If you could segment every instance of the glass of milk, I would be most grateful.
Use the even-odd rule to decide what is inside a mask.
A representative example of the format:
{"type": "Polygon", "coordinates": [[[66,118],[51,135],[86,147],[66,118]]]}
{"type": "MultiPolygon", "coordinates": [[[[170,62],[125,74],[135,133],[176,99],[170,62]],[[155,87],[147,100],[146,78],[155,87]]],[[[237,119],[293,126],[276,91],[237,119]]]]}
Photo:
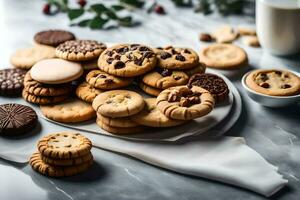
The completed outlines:
{"type": "Polygon", "coordinates": [[[295,54],[300,52],[300,0],[256,0],[256,22],[257,34],[262,47],[267,51],[273,54],[282,56],[295,54]]]}

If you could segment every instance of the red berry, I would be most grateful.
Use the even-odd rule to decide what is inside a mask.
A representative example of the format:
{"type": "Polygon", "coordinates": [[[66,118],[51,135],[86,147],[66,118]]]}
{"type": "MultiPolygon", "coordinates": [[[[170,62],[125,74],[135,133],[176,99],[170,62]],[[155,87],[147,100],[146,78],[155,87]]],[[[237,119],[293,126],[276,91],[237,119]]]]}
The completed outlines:
{"type": "Polygon", "coordinates": [[[166,14],[165,9],[161,6],[160,5],[156,5],[154,9],[154,11],[158,14],[163,14],[161,15],[166,14]]]}
{"type": "Polygon", "coordinates": [[[86,0],[78,0],[77,3],[82,7],[84,7],[86,4],[87,3],[86,0]]]}
{"type": "Polygon", "coordinates": [[[49,5],[48,3],[44,5],[43,9],[43,13],[47,15],[51,14],[50,13],[50,9],[51,9],[50,3],[49,5]]]}

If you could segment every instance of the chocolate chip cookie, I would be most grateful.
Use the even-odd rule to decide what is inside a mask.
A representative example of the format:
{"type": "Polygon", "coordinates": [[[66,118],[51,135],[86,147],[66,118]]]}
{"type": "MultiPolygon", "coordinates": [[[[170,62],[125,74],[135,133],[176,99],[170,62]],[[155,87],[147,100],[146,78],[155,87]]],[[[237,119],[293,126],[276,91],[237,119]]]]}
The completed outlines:
{"type": "Polygon", "coordinates": [[[2,69],[4,70],[0,70],[0,95],[5,96],[16,96],[21,95],[21,94],[23,87],[23,83],[26,72],[25,70],[19,69],[2,69]]]}
{"type": "Polygon", "coordinates": [[[47,45],[55,47],[62,43],[70,40],[74,40],[75,38],[74,34],[68,31],[60,30],[44,30],[46,31],[41,31],[35,34],[34,39],[35,42],[39,44],[47,45]]]}
{"type": "Polygon", "coordinates": [[[288,71],[282,70],[271,69],[267,70],[261,69],[263,70],[255,70],[253,71],[247,76],[246,81],[247,86],[257,92],[268,95],[275,96],[287,96],[296,95],[300,93],[300,78],[296,75],[295,74],[288,71]]]}
{"type": "Polygon", "coordinates": [[[122,45],[117,45],[109,48],[104,51],[101,55],[98,61],[98,65],[100,69],[108,73],[116,76],[127,77],[133,77],[141,75],[149,71],[155,67],[157,61],[156,56],[152,49],[146,46],[138,44],[120,44],[122,45]]]}

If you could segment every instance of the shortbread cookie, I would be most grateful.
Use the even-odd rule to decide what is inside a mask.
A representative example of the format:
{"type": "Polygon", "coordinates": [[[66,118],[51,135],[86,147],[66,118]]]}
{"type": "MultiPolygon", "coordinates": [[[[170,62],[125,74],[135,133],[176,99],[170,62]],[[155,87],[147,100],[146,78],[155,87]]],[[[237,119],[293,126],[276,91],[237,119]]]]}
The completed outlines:
{"type": "Polygon", "coordinates": [[[142,126],[130,127],[124,128],[126,127],[121,128],[119,127],[115,127],[109,126],[102,122],[101,119],[99,119],[97,118],[96,122],[100,128],[108,132],[115,134],[133,134],[142,132],[144,129],[144,127],[142,126]]]}
{"type": "Polygon", "coordinates": [[[193,50],[189,48],[184,48],[178,47],[168,46],[164,48],[157,48],[155,52],[156,52],[158,60],[158,66],[162,68],[177,70],[187,69],[195,67],[199,64],[199,58],[196,52],[193,50]]]}
{"type": "Polygon", "coordinates": [[[20,49],[15,52],[11,57],[10,60],[13,66],[24,69],[30,69],[33,65],[39,61],[46,59],[53,58],[55,57],[55,48],[43,45],[38,45],[30,48],[20,49]]]}
{"type": "Polygon", "coordinates": [[[77,87],[76,92],[77,97],[89,103],[92,103],[96,96],[104,91],[96,88],[95,88],[89,84],[85,82],[83,82],[77,87]]]}
{"type": "Polygon", "coordinates": [[[222,25],[224,26],[219,27],[216,31],[212,33],[213,37],[216,39],[216,42],[221,43],[230,43],[234,41],[238,36],[238,32],[235,31],[231,26],[227,25],[222,25]]]}
{"type": "Polygon", "coordinates": [[[296,95],[300,93],[300,78],[296,75],[288,71],[283,70],[269,69],[263,69],[261,70],[255,70],[253,71],[247,76],[246,81],[247,86],[253,90],[260,93],[273,96],[287,96],[296,95]]]}
{"type": "Polygon", "coordinates": [[[70,100],[54,105],[48,105],[40,106],[41,111],[44,116],[52,120],[60,122],[69,123],[81,122],[86,121],[95,117],[96,113],[95,112],[90,104],[78,99],[70,99],[70,100]]]}
{"type": "Polygon", "coordinates": [[[124,117],[130,116],[135,114],[142,110],[145,104],[143,99],[142,96],[135,92],[126,90],[111,90],[113,91],[108,91],[100,94],[95,98],[92,105],[94,109],[95,110],[102,115],[105,116],[113,118],[124,117]]]}
{"type": "Polygon", "coordinates": [[[256,36],[256,30],[248,27],[238,27],[237,29],[240,35],[247,36],[256,36]]]}
{"type": "Polygon", "coordinates": [[[247,55],[245,51],[239,47],[231,44],[213,44],[201,50],[200,55],[200,59],[207,67],[221,69],[235,69],[240,67],[247,66],[248,62],[247,55]]]}
{"type": "Polygon", "coordinates": [[[198,86],[194,86],[190,89],[186,86],[176,86],[178,87],[173,87],[165,90],[161,92],[157,99],[157,104],[156,102],[157,107],[162,113],[168,117],[173,119],[184,120],[189,120],[201,117],[206,115],[212,111],[214,106],[215,101],[212,95],[206,90],[198,86]]]}
{"type": "Polygon", "coordinates": [[[34,41],[39,44],[47,45],[55,47],[62,43],[70,40],[74,40],[75,38],[74,34],[68,31],[60,30],[46,30],[44,31],[43,31],[36,33],[34,37],[34,41]]]}
{"type": "Polygon", "coordinates": [[[46,163],[42,160],[41,155],[38,153],[34,153],[30,158],[29,163],[34,170],[40,173],[50,177],[63,177],[76,175],[85,171],[93,164],[93,160],[90,160],[86,162],[79,165],[69,166],[58,166],[50,165],[46,163]]]}
{"type": "Polygon", "coordinates": [[[24,78],[26,73],[26,71],[21,69],[2,69],[4,70],[0,70],[0,95],[3,96],[17,96],[21,95],[23,87],[24,78]]]}
{"type": "Polygon", "coordinates": [[[160,89],[165,89],[174,86],[185,85],[188,81],[189,77],[184,72],[180,71],[175,71],[168,69],[164,69],[157,67],[159,68],[155,68],[155,70],[150,72],[146,74],[142,77],[142,81],[146,84],[152,87],[154,87],[160,89]]]}
{"type": "Polygon", "coordinates": [[[36,112],[31,108],[27,106],[19,104],[9,103],[11,104],[4,104],[0,105],[0,135],[10,136],[13,135],[19,135],[27,133],[32,129],[34,128],[37,123],[38,118],[36,112]]]}
{"type": "Polygon", "coordinates": [[[220,77],[214,74],[208,73],[204,73],[206,74],[196,74],[191,77],[189,81],[188,86],[190,88],[194,86],[198,86],[205,89],[211,93],[217,102],[221,102],[227,98],[229,93],[229,90],[227,85],[225,81],[220,77]]]}
{"type": "Polygon", "coordinates": [[[127,128],[136,127],[140,125],[133,121],[132,121],[130,117],[127,117],[113,118],[103,116],[98,113],[97,114],[97,118],[101,121],[108,126],[123,128],[127,128]]]}
{"type": "Polygon", "coordinates": [[[71,84],[56,84],[58,85],[50,84],[44,84],[40,83],[37,81],[33,80],[30,74],[30,72],[27,72],[24,79],[24,89],[29,93],[36,96],[47,96],[45,97],[54,96],[66,95],[70,94],[72,87],[71,89],[71,84]]]}
{"type": "Polygon", "coordinates": [[[200,62],[198,66],[195,67],[190,69],[184,70],[182,71],[185,73],[190,77],[195,74],[201,73],[205,73],[206,69],[206,68],[205,64],[200,62]]]}
{"type": "Polygon", "coordinates": [[[158,96],[162,90],[160,89],[155,88],[145,84],[141,81],[139,83],[139,87],[146,93],[152,96],[158,96]]]}
{"type": "Polygon", "coordinates": [[[248,46],[255,47],[260,47],[260,44],[257,36],[245,36],[243,39],[243,43],[248,46]]]}
{"type": "Polygon", "coordinates": [[[60,166],[71,166],[80,165],[89,162],[93,160],[93,157],[91,153],[89,153],[83,156],[72,159],[54,159],[49,157],[41,156],[40,156],[44,163],[51,165],[60,166]]]}
{"type": "Polygon", "coordinates": [[[146,104],[143,110],[137,114],[132,116],[131,117],[132,120],[137,123],[141,125],[153,127],[170,127],[179,125],[184,123],[187,121],[181,120],[177,120],[166,117],[165,115],[160,112],[160,111],[156,106],[156,98],[147,98],[149,99],[145,99],[146,104]]]}
{"type": "Polygon", "coordinates": [[[50,84],[56,84],[67,83],[77,79],[78,78],[83,74],[83,70],[80,64],[60,59],[48,59],[40,61],[33,66],[30,72],[31,77],[35,80],[41,83],[50,84]]]}
{"type": "Polygon", "coordinates": [[[58,103],[63,101],[67,99],[69,96],[68,94],[64,95],[56,96],[48,96],[50,97],[42,96],[38,96],[31,94],[27,91],[24,88],[22,92],[22,97],[27,101],[31,103],[43,105],[50,104],[58,103]]]}
{"type": "Polygon", "coordinates": [[[97,59],[85,61],[80,62],[80,63],[82,66],[84,70],[88,71],[96,69],[100,69],[98,67],[98,57],[97,59]]]}
{"type": "Polygon", "coordinates": [[[92,144],[90,140],[84,136],[79,133],[67,132],[60,132],[58,133],[51,134],[49,135],[44,137],[40,140],[39,141],[37,145],[39,151],[42,156],[49,157],[55,159],[72,159],[80,157],[87,155],[90,151],[92,147],[92,144]]]}
{"type": "Polygon", "coordinates": [[[137,44],[120,44],[122,45],[117,45],[109,48],[104,51],[101,55],[98,61],[98,65],[100,69],[110,74],[123,77],[131,77],[138,76],[147,72],[154,68],[156,65],[157,60],[155,55],[152,49],[146,46],[141,45],[137,44]]]}
{"type": "Polygon", "coordinates": [[[100,70],[93,70],[89,72],[86,77],[86,82],[87,82],[91,85],[96,88],[103,89],[107,89],[105,90],[112,89],[116,89],[124,87],[129,85],[133,80],[132,78],[128,78],[118,77],[114,76],[100,70]]]}
{"type": "Polygon", "coordinates": [[[106,45],[102,43],[98,42],[94,40],[70,40],[72,41],[67,41],[57,46],[55,52],[57,57],[67,60],[74,61],[83,61],[92,60],[98,58],[102,52],[106,49],[106,45]]]}

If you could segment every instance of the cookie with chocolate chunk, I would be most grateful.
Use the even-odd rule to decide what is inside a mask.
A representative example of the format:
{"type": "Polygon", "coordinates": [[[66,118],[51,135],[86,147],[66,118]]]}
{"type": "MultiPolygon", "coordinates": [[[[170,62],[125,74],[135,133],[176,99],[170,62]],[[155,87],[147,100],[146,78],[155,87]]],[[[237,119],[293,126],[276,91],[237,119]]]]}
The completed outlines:
{"type": "Polygon", "coordinates": [[[174,86],[185,85],[188,81],[189,77],[184,72],[180,71],[176,71],[168,69],[165,69],[158,67],[154,69],[156,70],[150,72],[146,74],[142,77],[142,81],[146,84],[152,87],[160,89],[165,89],[174,86]]]}
{"type": "Polygon", "coordinates": [[[2,69],[4,70],[0,70],[0,95],[5,96],[14,96],[21,95],[21,94],[23,87],[23,83],[26,72],[25,70],[19,69],[2,69]]]}
{"type": "Polygon", "coordinates": [[[144,74],[154,68],[156,65],[157,60],[154,51],[150,48],[146,46],[138,44],[120,44],[122,45],[117,45],[109,48],[104,51],[101,55],[98,61],[98,65],[100,69],[108,73],[116,76],[125,77],[133,77],[138,76],[144,74]]]}
{"type": "Polygon", "coordinates": [[[229,93],[229,90],[227,85],[225,81],[220,77],[214,74],[208,73],[204,73],[206,74],[196,74],[191,77],[188,84],[188,87],[198,86],[203,88],[210,92],[213,96],[215,98],[216,102],[220,102],[227,98],[229,93]]]}
{"type": "Polygon", "coordinates": [[[83,61],[92,60],[98,58],[101,53],[106,49],[106,45],[102,43],[98,42],[94,40],[71,40],[63,43],[56,47],[55,53],[57,57],[67,60],[74,61],[83,61]]]}
{"type": "Polygon", "coordinates": [[[44,30],[46,31],[41,31],[35,34],[34,39],[35,42],[39,44],[47,45],[55,47],[62,43],[70,40],[74,40],[75,38],[74,34],[68,31],[60,30],[44,30]]]}
{"type": "Polygon", "coordinates": [[[189,48],[176,47],[170,46],[168,46],[164,48],[156,48],[155,53],[157,54],[158,62],[158,66],[162,68],[177,70],[187,69],[195,67],[199,64],[199,58],[196,52],[193,50],[189,48]]]}
{"type": "Polygon", "coordinates": [[[129,85],[133,80],[132,78],[117,77],[109,74],[103,71],[99,70],[93,70],[89,72],[86,77],[86,81],[92,86],[96,88],[103,89],[107,89],[105,90],[111,89],[115,89],[124,87],[129,85]]]}

